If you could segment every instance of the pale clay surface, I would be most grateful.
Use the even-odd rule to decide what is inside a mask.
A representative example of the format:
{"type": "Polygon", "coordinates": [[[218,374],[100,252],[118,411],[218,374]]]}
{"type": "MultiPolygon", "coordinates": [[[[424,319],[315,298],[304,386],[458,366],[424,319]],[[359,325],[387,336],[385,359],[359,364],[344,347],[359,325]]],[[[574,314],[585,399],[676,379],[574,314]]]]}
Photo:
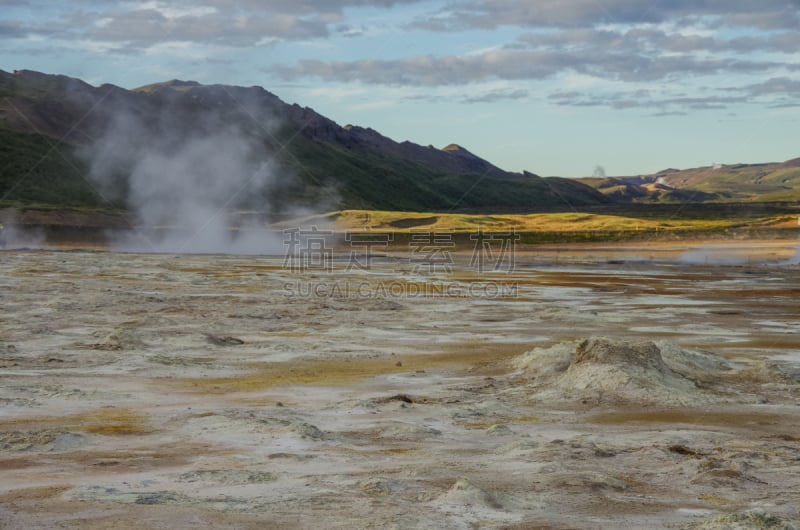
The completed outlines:
{"type": "Polygon", "coordinates": [[[433,279],[412,271],[401,255],[379,260],[371,272],[347,271],[338,260],[332,272],[283,270],[281,258],[7,251],[0,254],[0,528],[684,528],[792,528],[800,518],[800,269],[781,265],[717,266],[636,262],[610,263],[590,255],[555,264],[520,255],[515,274],[476,274],[460,256],[453,271],[433,279]],[[507,297],[397,296],[380,290],[380,281],[416,286],[429,282],[457,282],[461,288],[480,281],[517,282],[516,295],[507,297]],[[306,284],[357,286],[359,297],[334,289],[309,293],[306,284]]]}

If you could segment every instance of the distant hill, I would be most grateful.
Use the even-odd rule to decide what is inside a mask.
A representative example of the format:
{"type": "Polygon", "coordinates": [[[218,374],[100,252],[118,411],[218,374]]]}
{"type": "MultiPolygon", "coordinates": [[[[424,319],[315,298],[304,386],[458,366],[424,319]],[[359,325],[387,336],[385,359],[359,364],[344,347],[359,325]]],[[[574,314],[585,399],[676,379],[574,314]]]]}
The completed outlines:
{"type": "Polygon", "coordinates": [[[559,178],[543,178],[531,173],[509,173],[456,144],[443,149],[392,140],[372,129],[349,125],[340,125],[309,108],[287,103],[260,87],[238,87],[173,80],[130,90],[107,84],[96,87],[77,79],[25,70],[9,73],[0,70],[0,195],[5,203],[126,208],[126,184],[137,161],[116,164],[105,171],[112,173],[99,188],[90,177],[92,163],[84,154],[101,146],[111,130],[127,119],[144,125],[112,147],[117,151],[146,140],[141,137],[166,138],[164,149],[179,148],[182,139],[218,129],[234,127],[259,146],[257,156],[278,176],[273,183],[247,198],[247,208],[278,210],[324,204],[326,209],[347,208],[429,211],[518,212],[566,210],[610,203],[608,196],[581,182],[559,178]]]}
{"type": "Polygon", "coordinates": [[[720,165],[683,170],[667,169],[655,174],[626,177],[583,178],[579,180],[603,193],[616,203],[634,203],[675,202],[688,203],[715,202],[791,202],[800,201],[800,157],[783,163],[720,165]]]}

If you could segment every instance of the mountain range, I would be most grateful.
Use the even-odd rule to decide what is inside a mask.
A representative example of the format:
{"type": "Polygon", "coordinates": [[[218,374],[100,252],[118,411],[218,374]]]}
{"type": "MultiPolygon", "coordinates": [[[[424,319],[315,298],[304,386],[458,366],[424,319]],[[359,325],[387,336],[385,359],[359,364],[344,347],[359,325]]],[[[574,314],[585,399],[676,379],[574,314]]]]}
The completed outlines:
{"type": "MultiPolygon", "coordinates": [[[[23,70],[0,72],[0,205],[42,205],[125,209],[131,193],[130,179],[140,161],[142,145],[159,144],[158,151],[167,155],[190,139],[205,136],[215,141],[220,130],[236,129],[238,138],[256,147],[243,153],[270,168],[271,179],[253,193],[249,188],[245,202],[225,205],[278,212],[298,207],[457,212],[529,212],[605,208],[642,203],[785,202],[800,200],[800,158],[783,163],[722,165],[686,170],[667,169],[651,175],[571,179],[505,171],[455,143],[442,148],[395,141],[370,128],[339,124],[307,107],[287,103],[261,87],[241,87],[174,80],[129,90],[109,84],[94,86],[75,78],[23,70]],[[123,150],[129,145],[141,148],[105,162],[102,181],[98,184],[98,153],[123,150]]],[[[171,179],[168,155],[165,164],[157,179],[171,179]]]]}
{"type": "Polygon", "coordinates": [[[652,203],[656,202],[677,203],[738,202],[792,202],[800,200],[800,157],[781,163],[740,164],[725,165],[721,164],[685,170],[665,169],[655,174],[627,177],[583,178],[578,180],[600,191],[616,203],[652,203]]]}
{"type": "Polygon", "coordinates": [[[0,71],[0,195],[6,202],[54,204],[68,206],[125,207],[127,175],[135,163],[122,161],[114,168],[116,189],[109,189],[107,178],[100,189],[92,179],[92,161],[81,155],[99,148],[112,129],[118,139],[120,115],[141,125],[123,133],[121,143],[137,144],[144,137],[165,137],[177,145],[200,132],[233,127],[257,147],[254,155],[269,164],[276,177],[254,197],[248,197],[248,207],[259,210],[261,203],[269,203],[272,210],[294,206],[311,206],[323,203],[328,209],[349,208],[429,211],[525,211],[554,210],[608,203],[608,197],[588,185],[566,178],[543,178],[531,173],[507,172],[454,143],[441,149],[393,140],[370,128],[339,124],[306,107],[287,103],[260,87],[238,87],[173,80],[129,90],[107,84],[96,87],[70,77],[20,70],[11,73],[0,71]]]}

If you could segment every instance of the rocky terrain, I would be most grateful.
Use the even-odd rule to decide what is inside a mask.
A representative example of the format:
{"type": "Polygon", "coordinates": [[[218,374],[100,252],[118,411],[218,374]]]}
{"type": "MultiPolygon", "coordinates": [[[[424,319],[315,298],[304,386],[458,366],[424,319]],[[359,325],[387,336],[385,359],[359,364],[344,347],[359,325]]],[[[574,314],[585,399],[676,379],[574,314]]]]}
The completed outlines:
{"type": "Polygon", "coordinates": [[[415,270],[401,253],[380,258],[369,271],[348,270],[346,256],[337,256],[331,272],[286,270],[282,257],[182,256],[85,252],[0,252],[0,527],[7,528],[731,528],[797,528],[800,517],[800,328],[796,311],[800,269],[774,260],[757,265],[717,266],[631,259],[631,250],[593,249],[551,256],[520,254],[514,274],[474,272],[466,255],[456,255],[452,270],[427,275],[415,270]],[[420,290],[424,286],[447,285],[448,289],[420,290]]]}

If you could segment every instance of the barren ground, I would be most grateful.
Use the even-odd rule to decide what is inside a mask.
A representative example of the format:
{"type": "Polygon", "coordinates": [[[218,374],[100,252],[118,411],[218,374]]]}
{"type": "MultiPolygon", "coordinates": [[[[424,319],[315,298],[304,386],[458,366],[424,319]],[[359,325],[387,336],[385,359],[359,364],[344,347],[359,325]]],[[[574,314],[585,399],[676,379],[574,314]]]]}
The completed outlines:
{"type": "Polygon", "coordinates": [[[0,253],[0,522],[3,528],[677,528],[791,528],[800,518],[800,266],[780,264],[795,252],[789,245],[749,243],[678,262],[675,248],[592,247],[521,253],[514,274],[476,272],[460,254],[452,271],[428,275],[413,271],[403,254],[380,258],[371,271],[348,270],[342,255],[331,271],[286,271],[281,257],[139,255],[104,252],[5,251],[0,253]]]}

